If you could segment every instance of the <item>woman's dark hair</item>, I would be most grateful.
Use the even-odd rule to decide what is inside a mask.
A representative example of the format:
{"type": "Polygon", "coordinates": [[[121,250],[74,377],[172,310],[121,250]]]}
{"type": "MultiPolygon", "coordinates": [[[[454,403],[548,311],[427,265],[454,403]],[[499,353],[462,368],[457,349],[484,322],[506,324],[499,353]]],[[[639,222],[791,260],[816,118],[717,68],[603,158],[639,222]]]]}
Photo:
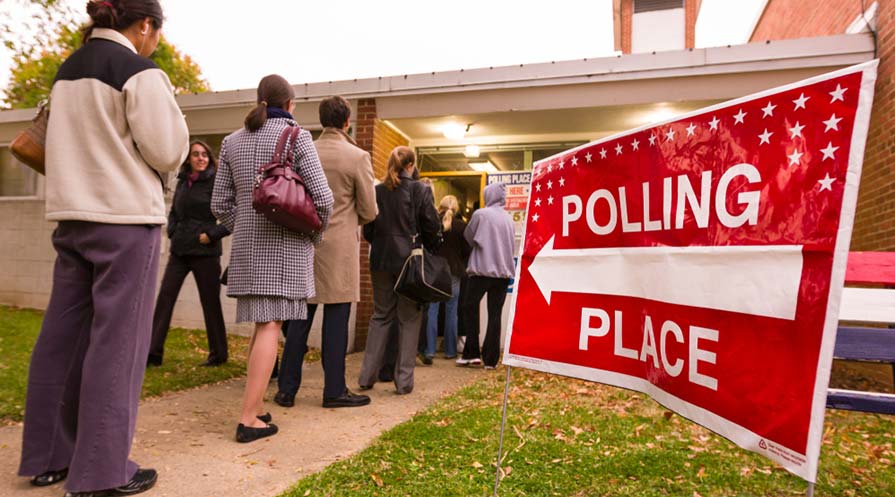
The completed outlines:
{"type": "Polygon", "coordinates": [[[261,128],[265,123],[267,119],[267,107],[286,109],[288,103],[295,98],[294,90],[287,80],[281,76],[274,74],[264,77],[260,82],[257,89],[257,106],[251,110],[245,119],[245,125],[248,130],[254,132],[261,128]]]}
{"type": "Polygon", "coordinates": [[[400,172],[404,170],[410,165],[415,163],[415,154],[411,148],[404,146],[398,146],[392,151],[388,160],[388,165],[386,174],[383,182],[388,190],[394,190],[400,183],[400,172]]]}
{"type": "Polygon", "coordinates": [[[82,41],[86,42],[90,37],[94,28],[107,28],[122,31],[134,23],[150,17],[154,30],[161,29],[164,19],[163,10],[158,0],[112,0],[100,1],[88,0],[86,10],[90,18],[90,22],[82,28],[82,41]]]}
{"type": "Polygon", "coordinates": [[[191,170],[190,158],[192,151],[194,145],[199,145],[204,148],[208,156],[209,168],[217,169],[218,163],[213,149],[204,141],[196,139],[190,142],[187,156],[180,168],[180,173],[189,173],[191,170]]]}
{"type": "Polygon", "coordinates": [[[347,100],[340,96],[334,96],[326,99],[321,102],[319,108],[319,116],[320,122],[323,127],[327,127],[342,128],[350,117],[351,113],[350,105],[347,100]]]}

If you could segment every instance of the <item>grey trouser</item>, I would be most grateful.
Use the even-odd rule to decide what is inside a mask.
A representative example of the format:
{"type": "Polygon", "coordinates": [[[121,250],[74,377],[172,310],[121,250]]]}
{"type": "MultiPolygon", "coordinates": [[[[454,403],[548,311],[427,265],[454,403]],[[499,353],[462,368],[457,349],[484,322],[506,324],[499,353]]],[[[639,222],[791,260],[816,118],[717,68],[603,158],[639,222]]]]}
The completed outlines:
{"type": "Polygon", "coordinates": [[[395,367],[394,380],[398,393],[410,393],[413,388],[413,376],[423,310],[420,305],[395,293],[393,289],[398,275],[380,271],[371,271],[374,311],[369,327],[364,359],[359,379],[359,386],[373,386],[377,380],[379,371],[384,361],[385,351],[392,323],[396,318],[399,324],[398,355],[395,367]]]}
{"type": "Polygon", "coordinates": [[[126,484],[139,467],[128,458],[131,447],[151,334],[152,308],[157,276],[161,229],[153,225],[117,225],[63,220],[54,232],[53,243],[57,253],[50,300],[31,359],[28,381],[20,476],[32,476],[69,467],[66,489],[72,492],[85,492],[112,488],[126,484]]]}

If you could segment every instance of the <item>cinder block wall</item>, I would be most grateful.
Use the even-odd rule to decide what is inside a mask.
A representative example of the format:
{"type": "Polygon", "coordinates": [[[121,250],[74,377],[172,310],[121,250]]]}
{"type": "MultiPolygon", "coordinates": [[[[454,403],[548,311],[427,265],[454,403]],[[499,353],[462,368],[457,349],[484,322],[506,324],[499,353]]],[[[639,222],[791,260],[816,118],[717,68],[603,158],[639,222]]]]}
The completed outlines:
{"type": "MultiPolygon", "coordinates": [[[[0,227],[0,304],[37,309],[46,309],[52,286],[52,273],[56,254],[52,246],[51,237],[57,223],[45,221],[45,201],[41,200],[1,199],[0,204],[0,219],[6,220],[0,227]]],[[[173,314],[172,326],[199,329],[205,328],[201,306],[194,278],[187,276],[173,314]]],[[[222,287],[221,298],[228,334],[250,335],[254,328],[252,324],[235,324],[236,300],[226,296],[226,287],[222,287]]],[[[160,282],[169,255],[169,243],[163,233],[157,287],[160,282]]],[[[310,346],[320,347],[321,317],[316,319],[309,340],[310,346]]],[[[224,255],[221,265],[226,266],[230,251],[230,237],[224,240],[224,255]]],[[[354,331],[350,320],[349,330],[350,336],[354,331]]]]}

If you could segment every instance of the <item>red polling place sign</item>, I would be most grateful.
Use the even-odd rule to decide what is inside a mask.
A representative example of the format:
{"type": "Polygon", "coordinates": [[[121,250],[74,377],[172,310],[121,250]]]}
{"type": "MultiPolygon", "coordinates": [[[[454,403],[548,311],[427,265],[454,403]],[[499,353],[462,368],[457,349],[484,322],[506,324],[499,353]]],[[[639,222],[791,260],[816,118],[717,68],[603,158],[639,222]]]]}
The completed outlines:
{"type": "Polygon", "coordinates": [[[808,481],[815,481],[838,312],[876,76],[875,61],[701,110],[666,123],[645,127],[581,146],[535,164],[515,297],[504,363],[623,387],[647,393],[663,405],[746,448],[765,455],[808,481]]]}

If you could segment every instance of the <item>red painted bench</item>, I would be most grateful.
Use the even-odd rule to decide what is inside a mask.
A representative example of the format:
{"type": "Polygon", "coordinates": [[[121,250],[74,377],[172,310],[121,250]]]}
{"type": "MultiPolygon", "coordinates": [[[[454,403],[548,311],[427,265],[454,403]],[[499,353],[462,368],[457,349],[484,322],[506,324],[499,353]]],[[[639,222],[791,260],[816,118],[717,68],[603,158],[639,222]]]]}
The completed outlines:
{"type": "MultiPolygon", "coordinates": [[[[895,325],[895,260],[895,252],[851,252],[848,259],[845,284],[877,285],[879,288],[855,288],[847,286],[843,291],[839,320],[890,326],[895,325]]],[[[888,327],[864,327],[839,325],[833,356],[838,359],[892,364],[894,382],[895,378],[895,329],[888,327]]],[[[827,399],[827,408],[843,409],[886,414],[895,414],[895,394],[891,394],[835,389],[829,388],[827,399]]]]}

